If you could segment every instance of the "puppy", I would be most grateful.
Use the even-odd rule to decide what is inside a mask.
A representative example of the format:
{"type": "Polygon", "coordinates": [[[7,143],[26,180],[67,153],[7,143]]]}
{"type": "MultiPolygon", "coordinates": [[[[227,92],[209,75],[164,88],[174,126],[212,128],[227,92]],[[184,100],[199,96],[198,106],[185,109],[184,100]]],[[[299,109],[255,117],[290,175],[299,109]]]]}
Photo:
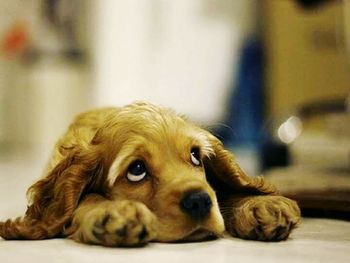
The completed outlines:
{"type": "Polygon", "coordinates": [[[225,229],[232,235],[240,238],[269,241],[285,240],[300,220],[300,210],[294,201],[278,195],[276,189],[260,177],[248,177],[237,164],[232,154],[226,150],[218,139],[207,131],[200,128],[168,109],[159,107],[146,103],[135,103],[121,108],[105,108],[84,113],[78,116],[65,134],[57,143],[44,177],[30,187],[28,191],[29,205],[24,217],[0,223],[0,235],[5,239],[44,239],[58,237],[68,237],[80,242],[110,246],[139,246],[151,241],[167,242],[182,241],[195,241],[222,236],[225,229]]]}

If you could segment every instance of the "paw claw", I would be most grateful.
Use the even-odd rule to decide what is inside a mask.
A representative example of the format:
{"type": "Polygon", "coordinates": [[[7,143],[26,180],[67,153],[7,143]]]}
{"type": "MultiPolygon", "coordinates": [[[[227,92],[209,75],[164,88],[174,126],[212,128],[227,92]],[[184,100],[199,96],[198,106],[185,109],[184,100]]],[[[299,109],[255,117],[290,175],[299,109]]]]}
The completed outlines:
{"type": "Polygon", "coordinates": [[[139,240],[141,241],[146,240],[144,239],[148,236],[148,232],[145,226],[144,225],[141,231],[138,236],[139,240]]]}
{"type": "Polygon", "coordinates": [[[288,235],[286,237],[286,233],[290,232],[289,231],[289,227],[283,226],[278,226],[274,231],[275,233],[273,235],[276,240],[281,240],[285,239],[288,235]]]}
{"type": "Polygon", "coordinates": [[[92,232],[93,236],[97,239],[101,241],[104,241],[104,232],[100,232],[102,231],[99,229],[94,229],[92,232]]]}
{"type": "Polygon", "coordinates": [[[127,227],[125,224],[123,227],[116,230],[116,233],[119,237],[124,238],[127,234],[127,227]]]}
{"type": "Polygon", "coordinates": [[[102,221],[102,226],[106,226],[107,222],[109,221],[111,217],[110,214],[106,214],[102,221]]]}

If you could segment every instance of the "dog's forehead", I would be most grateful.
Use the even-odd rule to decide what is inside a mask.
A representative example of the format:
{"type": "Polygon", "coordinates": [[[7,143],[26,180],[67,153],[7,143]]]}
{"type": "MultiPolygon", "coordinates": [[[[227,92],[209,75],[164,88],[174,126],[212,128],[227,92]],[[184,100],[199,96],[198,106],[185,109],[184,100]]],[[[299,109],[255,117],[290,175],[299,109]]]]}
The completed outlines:
{"type": "Polygon", "coordinates": [[[172,110],[167,108],[156,106],[151,104],[141,103],[135,103],[137,104],[132,104],[127,106],[122,109],[119,113],[120,116],[124,116],[130,118],[134,118],[135,120],[139,120],[159,123],[170,122],[180,121],[182,122],[184,121],[182,117],[181,117],[172,110]]]}
{"type": "Polygon", "coordinates": [[[203,146],[204,152],[206,153],[211,151],[211,147],[208,139],[207,132],[198,126],[190,122],[183,116],[177,114],[173,111],[171,109],[160,107],[145,103],[138,103],[129,105],[121,109],[117,114],[113,116],[111,123],[112,130],[116,143],[122,147],[126,145],[139,145],[144,142],[155,147],[158,145],[165,145],[174,149],[180,150],[184,150],[184,146],[188,147],[192,144],[198,144],[192,146],[203,146]]]}
{"type": "Polygon", "coordinates": [[[165,137],[176,134],[177,135],[181,134],[184,135],[189,131],[196,128],[195,126],[186,121],[183,117],[178,115],[170,109],[159,107],[153,105],[147,104],[134,104],[127,107],[120,111],[117,117],[118,121],[123,122],[125,129],[129,130],[130,133],[137,134],[142,134],[151,136],[157,138],[165,137]]]}

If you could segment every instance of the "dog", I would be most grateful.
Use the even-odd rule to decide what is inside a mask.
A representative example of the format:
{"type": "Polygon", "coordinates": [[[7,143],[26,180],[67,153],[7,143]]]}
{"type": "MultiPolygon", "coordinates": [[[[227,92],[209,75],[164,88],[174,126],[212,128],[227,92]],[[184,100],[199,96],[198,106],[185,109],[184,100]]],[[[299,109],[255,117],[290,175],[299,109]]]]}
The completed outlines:
{"type": "Polygon", "coordinates": [[[21,218],[0,223],[0,235],[5,239],[27,239],[34,240],[61,237],[67,237],[79,242],[108,246],[142,246],[151,241],[162,242],[197,241],[221,237],[225,231],[234,236],[245,239],[268,241],[286,240],[290,233],[300,223],[300,211],[295,201],[280,196],[274,186],[265,181],[263,177],[248,177],[236,162],[233,154],[226,150],[220,140],[208,131],[197,126],[169,109],[142,102],[137,102],[120,108],[107,108],[94,110],[80,114],[70,126],[68,130],[58,141],[43,177],[29,188],[28,193],[29,204],[25,215],[21,218]]]}

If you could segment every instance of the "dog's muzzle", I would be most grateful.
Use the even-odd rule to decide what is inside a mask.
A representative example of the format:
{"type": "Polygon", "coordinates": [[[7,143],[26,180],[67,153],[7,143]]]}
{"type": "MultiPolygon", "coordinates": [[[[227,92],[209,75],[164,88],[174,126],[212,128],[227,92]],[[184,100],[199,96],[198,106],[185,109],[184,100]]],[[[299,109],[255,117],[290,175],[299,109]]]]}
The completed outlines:
{"type": "Polygon", "coordinates": [[[184,212],[191,217],[198,220],[203,219],[209,215],[211,207],[212,207],[212,202],[209,196],[206,192],[202,191],[197,191],[195,192],[191,192],[187,193],[181,201],[180,204],[181,207],[184,212]]]}

